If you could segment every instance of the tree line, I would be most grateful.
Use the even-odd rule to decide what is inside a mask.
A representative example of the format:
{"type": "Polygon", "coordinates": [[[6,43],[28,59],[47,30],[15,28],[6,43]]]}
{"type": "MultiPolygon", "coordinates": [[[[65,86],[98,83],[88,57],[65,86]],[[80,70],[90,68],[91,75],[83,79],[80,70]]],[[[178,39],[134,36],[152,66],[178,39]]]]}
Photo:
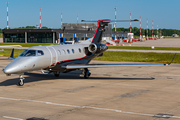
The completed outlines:
{"type": "MultiPolygon", "coordinates": [[[[37,29],[37,27],[35,26],[28,26],[24,27],[20,27],[14,28],[8,28],[11,29],[37,29]]],[[[45,26],[44,26],[40,28],[43,29],[52,29],[50,28],[49,28],[45,26]]],[[[0,27],[0,32],[1,34],[2,30],[0,27]]],[[[8,29],[6,27],[3,29],[8,29]]],[[[39,27],[38,26],[38,28],[39,28],[39,27]]]]}
{"type": "MultiPolygon", "coordinates": [[[[160,32],[162,36],[172,36],[172,34],[175,34],[180,35],[180,30],[172,29],[159,29],[158,31],[158,35],[160,35],[160,32]]],[[[131,29],[132,33],[135,33],[133,34],[139,36],[140,34],[140,29],[136,27],[134,27],[131,29]]],[[[130,28],[116,28],[117,31],[121,31],[125,32],[126,31],[130,31],[130,28]]],[[[147,33],[147,29],[145,29],[141,28],[141,35],[146,35],[147,33]]],[[[151,36],[152,34],[152,29],[148,29],[148,36],[151,36]]],[[[157,29],[154,29],[153,32],[154,35],[157,35],[157,29]]],[[[111,29],[114,31],[115,31],[115,28],[111,29]]]]}

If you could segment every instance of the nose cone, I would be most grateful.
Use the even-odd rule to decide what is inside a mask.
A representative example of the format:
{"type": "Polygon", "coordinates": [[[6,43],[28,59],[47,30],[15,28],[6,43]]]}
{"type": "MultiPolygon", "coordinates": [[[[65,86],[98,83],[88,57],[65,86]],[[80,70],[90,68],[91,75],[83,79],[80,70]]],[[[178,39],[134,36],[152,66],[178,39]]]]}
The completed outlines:
{"type": "Polygon", "coordinates": [[[9,74],[13,74],[20,73],[21,69],[21,65],[22,61],[19,61],[19,58],[17,58],[14,60],[6,66],[3,70],[4,73],[8,75],[9,74]]]}
{"type": "Polygon", "coordinates": [[[3,72],[6,74],[11,74],[18,73],[19,72],[19,68],[15,66],[9,65],[7,66],[3,69],[3,72]]]}

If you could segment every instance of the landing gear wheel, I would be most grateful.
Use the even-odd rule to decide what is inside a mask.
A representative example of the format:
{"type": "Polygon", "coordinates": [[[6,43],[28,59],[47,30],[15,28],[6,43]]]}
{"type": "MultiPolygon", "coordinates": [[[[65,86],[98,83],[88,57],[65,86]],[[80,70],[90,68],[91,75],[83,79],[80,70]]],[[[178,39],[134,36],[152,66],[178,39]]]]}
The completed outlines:
{"type": "Polygon", "coordinates": [[[84,71],[84,78],[87,79],[88,79],[91,74],[87,68],[85,68],[84,71]]]}
{"type": "Polygon", "coordinates": [[[18,83],[19,86],[23,86],[24,85],[24,81],[22,80],[26,79],[21,76],[23,75],[20,75],[20,79],[18,83]]]}
{"type": "Polygon", "coordinates": [[[20,80],[18,83],[19,86],[23,86],[24,84],[23,80],[20,80]]]}
{"type": "Polygon", "coordinates": [[[59,77],[59,74],[55,74],[54,73],[55,77],[59,77]]]}
{"type": "Polygon", "coordinates": [[[59,77],[60,73],[61,72],[54,72],[54,76],[57,77],[59,77]]]}

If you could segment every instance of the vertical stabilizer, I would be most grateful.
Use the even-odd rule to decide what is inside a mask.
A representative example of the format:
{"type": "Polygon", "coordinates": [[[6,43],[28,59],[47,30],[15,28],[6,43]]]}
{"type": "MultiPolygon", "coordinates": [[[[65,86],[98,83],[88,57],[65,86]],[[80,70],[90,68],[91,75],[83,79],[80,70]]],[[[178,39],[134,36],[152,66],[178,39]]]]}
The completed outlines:
{"type": "Polygon", "coordinates": [[[109,19],[104,19],[102,20],[98,20],[98,25],[95,33],[91,43],[100,43],[102,39],[102,34],[106,25],[107,27],[109,22],[107,22],[111,20],[109,19]]]}

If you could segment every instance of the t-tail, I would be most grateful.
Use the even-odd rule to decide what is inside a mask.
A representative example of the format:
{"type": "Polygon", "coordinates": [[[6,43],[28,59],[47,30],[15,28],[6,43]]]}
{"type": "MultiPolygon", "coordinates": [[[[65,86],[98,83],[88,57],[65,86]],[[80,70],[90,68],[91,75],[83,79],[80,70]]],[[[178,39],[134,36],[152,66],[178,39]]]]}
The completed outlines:
{"type": "MultiPolygon", "coordinates": [[[[94,21],[90,21],[82,20],[82,22],[98,22],[98,25],[93,38],[91,43],[100,43],[102,39],[102,34],[104,30],[105,26],[108,26],[108,23],[113,22],[131,22],[129,21],[131,20],[115,20],[117,21],[113,20],[113,21],[109,19],[101,19],[103,20],[94,21]]],[[[132,20],[131,21],[138,21],[137,19],[136,19],[132,20]]]]}

